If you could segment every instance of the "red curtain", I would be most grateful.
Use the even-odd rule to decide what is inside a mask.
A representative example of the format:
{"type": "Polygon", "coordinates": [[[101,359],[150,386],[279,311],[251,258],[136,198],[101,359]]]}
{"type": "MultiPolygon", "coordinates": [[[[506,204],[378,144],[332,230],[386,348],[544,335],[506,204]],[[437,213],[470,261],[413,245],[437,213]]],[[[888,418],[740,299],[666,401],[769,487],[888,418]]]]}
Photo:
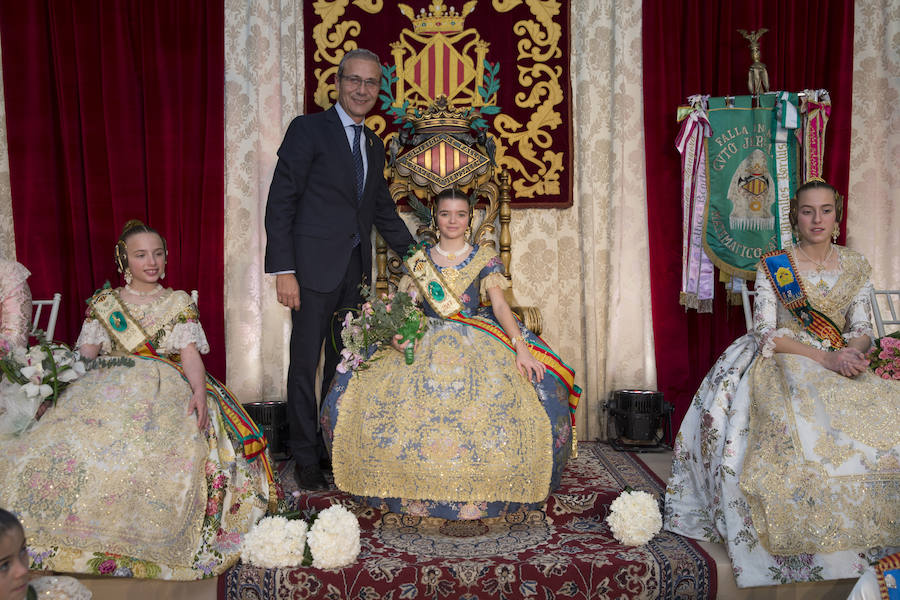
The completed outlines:
{"type": "Polygon", "coordinates": [[[223,259],[224,217],[224,9],[221,0],[198,2],[136,0],[132,1],[36,0],[0,3],[0,28],[14,220],[18,259],[34,273],[29,281],[35,297],[50,297],[55,290],[64,294],[56,338],[74,343],[86,308],[83,301],[106,281],[120,284],[112,259],[114,244],[126,220],[137,217],[167,237],[169,253],[166,284],[176,289],[199,289],[201,317],[213,352],[204,360],[211,373],[224,375],[223,259]]]}
{"type": "Polygon", "coordinates": [[[674,406],[676,429],[700,381],[726,346],[746,331],[740,307],[727,307],[723,285],[717,284],[714,312],[706,315],[686,310],[679,305],[681,246],[680,163],[674,142],[679,126],[675,120],[675,109],[691,94],[746,95],[750,55],[748,43],[736,30],[770,29],[761,39],[762,60],[767,66],[771,91],[827,88],[831,92],[832,112],[826,135],[824,175],[846,197],[849,169],[849,158],[854,10],[852,0],[748,0],[744,2],[723,2],[719,0],[643,0],[642,42],[648,214],[653,321],[659,389],[674,406]]]}

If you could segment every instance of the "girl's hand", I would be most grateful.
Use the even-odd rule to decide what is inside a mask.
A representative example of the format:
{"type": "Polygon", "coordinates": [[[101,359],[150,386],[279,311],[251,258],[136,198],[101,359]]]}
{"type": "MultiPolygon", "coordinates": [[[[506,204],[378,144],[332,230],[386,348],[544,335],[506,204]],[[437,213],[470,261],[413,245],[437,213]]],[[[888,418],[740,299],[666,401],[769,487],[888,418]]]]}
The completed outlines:
{"type": "Polygon", "coordinates": [[[194,392],[191,397],[188,407],[187,413],[189,416],[192,412],[196,412],[198,429],[205,430],[209,423],[207,403],[206,402],[206,390],[204,389],[198,392],[194,392]]]}
{"type": "Polygon", "coordinates": [[[397,334],[393,336],[391,342],[391,346],[396,350],[402,354],[405,353],[405,348],[408,347],[410,343],[413,343],[413,349],[415,350],[417,346],[418,340],[408,340],[404,343],[401,344],[400,342],[403,338],[402,334],[397,334]]]}
{"type": "Polygon", "coordinates": [[[822,363],[827,368],[846,377],[853,377],[863,372],[867,369],[869,362],[861,351],[855,348],[849,347],[845,347],[838,351],[826,353],[822,363]]]}
{"type": "Polygon", "coordinates": [[[524,340],[517,340],[516,345],[516,367],[523,376],[530,381],[534,381],[539,382],[543,380],[546,369],[546,366],[534,357],[524,340]]]}

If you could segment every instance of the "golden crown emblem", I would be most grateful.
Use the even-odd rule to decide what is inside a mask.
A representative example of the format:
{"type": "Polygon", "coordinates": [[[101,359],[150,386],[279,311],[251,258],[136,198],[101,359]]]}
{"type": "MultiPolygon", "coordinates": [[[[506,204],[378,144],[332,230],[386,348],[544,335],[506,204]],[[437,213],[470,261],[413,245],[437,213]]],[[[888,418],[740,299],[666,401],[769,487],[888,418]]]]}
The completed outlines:
{"type": "Polygon", "coordinates": [[[471,121],[479,117],[479,113],[468,114],[466,109],[457,109],[450,105],[446,97],[441,96],[418,116],[411,119],[416,133],[434,134],[439,132],[456,133],[465,133],[469,131],[471,121]]]}
{"type": "Polygon", "coordinates": [[[455,8],[446,6],[442,0],[433,0],[427,10],[422,7],[417,15],[412,8],[404,4],[398,4],[399,11],[412,21],[413,30],[416,34],[425,35],[456,33],[460,32],[465,28],[465,17],[474,10],[477,0],[470,0],[464,4],[462,11],[457,12],[455,8]]]}

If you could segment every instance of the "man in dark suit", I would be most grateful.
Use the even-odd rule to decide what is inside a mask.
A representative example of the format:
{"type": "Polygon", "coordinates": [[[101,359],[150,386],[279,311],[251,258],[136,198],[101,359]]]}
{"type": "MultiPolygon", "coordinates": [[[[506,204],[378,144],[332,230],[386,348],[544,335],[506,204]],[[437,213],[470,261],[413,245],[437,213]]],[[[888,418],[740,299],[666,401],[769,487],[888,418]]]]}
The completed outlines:
{"type": "Polygon", "coordinates": [[[292,328],[287,389],[289,448],[296,462],[298,484],[305,489],[323,489],[328,487],[319,465],[325,454],[317,430],[315,379],[322,341],[327,337],[323,389],[327,390],[338,362],[338,352],[332,347],[330,331],[334,330],[339,344],[341,318],[334,313],[360,304],[359,286],[363,279],[371,280],[371,230],[373,222],[389,245],[402,256],[414,241],[391,200],[383,174],[385,152],[382,141],[363,124],[366,114],[373,108],[380,85],[381,69],[377,55],[360,49],[346,53],[339,66],[335,81],[339,102],[325,112],[296,117],[290,124],[280,148],[267,203],[265,221],[267,237],[265,271],[276,275],[277,300],[292,310],[292,328]]]}

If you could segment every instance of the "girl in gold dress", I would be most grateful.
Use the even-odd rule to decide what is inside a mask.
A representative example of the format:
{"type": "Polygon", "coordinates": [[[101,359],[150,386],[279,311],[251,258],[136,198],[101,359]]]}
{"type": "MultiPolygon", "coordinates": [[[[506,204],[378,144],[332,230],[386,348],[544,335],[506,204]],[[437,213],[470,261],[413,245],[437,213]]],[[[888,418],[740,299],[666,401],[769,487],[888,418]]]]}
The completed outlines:
{"type": "Polygon", "coordinates": [[[407,366],[401,353],[384,347],[366,370],[338,374],[323,404],[321,419],[326,440],[331,442],[335,485],[373,506],[400,513],[456,519],[492,517],[540,505],[559,484],[562,470],[572,451],[573,440],[569,402],[581,392],[572,383],[573,372],[555,356],[546,344],[516,320],[502,292],[509,286],[498,254],[490,247],[468,245],[465,235],[472,214],[466,198],[449,190],[435,197],[435,220],[441,235],[437,245],[419,249],[406,263],[417,263],[411,270],[428,320],[427,330],[416,346],[414,363],[407,366]]]}
{"type": "Polygon", "coordinates": [[[188,294],[161,286],[166,266],[166,243],[155,231],[137,221],[127,223],[116,247],[116,262],[127,283],[121,288],[100,290],[92,297],[77,345],[84,359],[102,356],[98,365],[72,384],[27,434],[0,441],[0,504],[18,515],[27,531],[33,568],[106,575],[188,580],[218,575],[237,560],[242,537],[263,514],[274,497],[264,438],[224,387],[206,373],[200,355],[210,350],[194,304],[188,294]]]}

